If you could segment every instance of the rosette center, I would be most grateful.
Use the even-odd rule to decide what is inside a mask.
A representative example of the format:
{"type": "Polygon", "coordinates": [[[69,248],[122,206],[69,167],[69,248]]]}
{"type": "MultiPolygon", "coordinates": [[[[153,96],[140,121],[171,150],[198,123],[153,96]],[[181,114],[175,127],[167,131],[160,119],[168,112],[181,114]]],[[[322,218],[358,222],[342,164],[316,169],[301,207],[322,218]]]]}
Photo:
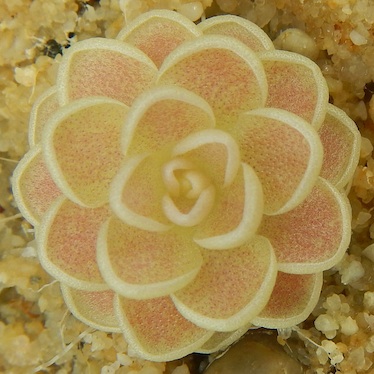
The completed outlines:
{"type": "Polygon", "coordinates": [[[215,197],[215,189],[211,182],[209,177],[192,162],[185,158],[177,157],[166,163],[163,167],[162,174],[167,193],[163,196],[162,204],[165,215],[169,220],[178,225],[185,226],[193,226],[199,224],[209,213],[214,205],[215,197]]]}

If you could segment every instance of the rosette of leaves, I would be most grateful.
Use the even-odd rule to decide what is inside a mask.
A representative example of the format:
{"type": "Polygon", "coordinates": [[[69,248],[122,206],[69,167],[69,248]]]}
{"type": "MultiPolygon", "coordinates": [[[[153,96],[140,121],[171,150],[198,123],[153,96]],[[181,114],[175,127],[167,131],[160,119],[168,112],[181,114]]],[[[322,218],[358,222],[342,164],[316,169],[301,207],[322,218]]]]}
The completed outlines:
{"type": "Polygon", "coordinates": [[[116,39],[93,38],[75,43],[63,56],[55,85],[37,100],[31,114],[29,136],[30,150],[20,162],[14,174],[13,188],[16,201],[25,218],[35,227],[39,258],[44,268],[60,282],[66,304],[77,318],[98,329],[110,332],[122,332],[134,351],[142,357],[156,361],[172,360],[194,352],[211,352],[223,348],[239,337],[252,325],[274,328],[290,327],[306,319],[316,304],[322,287],[322,272],[338,262],[349,244],[351,213],[345,190],[352,176],[359,157],[360,137],[355,125],[344,112],[328,103],[327,85],[318,67],[305,57],[289,52],[275,50],[271,41],[262,30],[250,22],[235,16],[220,16],[195,24],[177,13],[169,11],[152,11],[141,16],[122,30],[116,39]]]}

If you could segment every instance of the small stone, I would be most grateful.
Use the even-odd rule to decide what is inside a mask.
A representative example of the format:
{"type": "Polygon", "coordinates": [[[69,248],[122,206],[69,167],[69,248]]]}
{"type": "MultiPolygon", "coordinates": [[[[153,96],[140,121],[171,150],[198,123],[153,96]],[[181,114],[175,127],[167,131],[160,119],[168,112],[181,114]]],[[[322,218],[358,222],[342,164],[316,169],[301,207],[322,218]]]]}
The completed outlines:
{"type": "Polygon", "coordinates": [[[327,297],[325,302],[323,305],[327,310],[332,311],[339,311],[341,307],[341,300],[339,296],[340,295],[334,294],[328,297],[327,297]]]}
{"type": "Polygon", "coordinates": [[[374,310],[374,292],[368,291],[364,294],[363,304],[365,308],[366,309],[371,312],[374,310]]]}
{"type": "Polygon", "coordinates": [[[22,252],[22,256],[25,257],[37,257],[37,253],[35,248],[31,246],[27,246],[27,248],[26,246],[22,252]]]}
{"type": "Polygon", "coordinates": [[[313,38],[303,31],[299,29],[295,28],[290,28],[281,33],[274,41],[275,48],[297,53],[309,58],[312,60],[316,60],[319,54],[319,50],[313,38]]]}
{"type": "Polygon", "coordinates": [[[365,37],[355,30],[352,30],[349,36],[353,44],[358,45],[358,46],[367,44],[368,41],[366,37],[365,37]]]}
{"type": "Polygon", "coordinates": [[[362,255],[364,256],[373,262],[374,262],[374,244],[371,244],[362,251],[362,255]]]}
{"type": "Polygon", "coordinates": [[[117,356],[116,356],[119,363],[123,366],[130,366],[133,362],[133,361],[128,355],[121,353],[117,353],[117,356]]]}
{"type": "Polygon", "coordinates": [[[359,225],[363,225],[364,224],[371,218],[371,214],[368,212],[363,211],[359,213],[357,217],[357,222],[359,225]]]}
{"type": "Polygon", "coordinates": [[[327,353],[330,359],[331,364],[334,365],[343,361],[344,360],[344,356],[343,355],[338,348],[338,347],[333,341],[327,340],[323,340],[321,343],[323,348],[327,353]]]}
{"type": "Polygon", "coordinates": [[[237,8],[239,4],[239,1],[237,0],[217,0],[217,3],[221,10],[228,13],[234,12],[237,8]]]}
{"type": "Polygon", "coordinates": [[[365,346],[365,350],[369,353],[373,353],[374,351],[374,336],[371,336],[368,340],[368,341],[365,346]]]}
{"type": "Polygon", "coordinates": [[[363,314],[365,321],[372,332],[374,329],[374,315],[372,314],[366,313],[364,312],[363,314]]]}
{"type": "Polygon", "coordinates": [[[350,308],[351,309],[349,304],[347,303],[342,303],[341,306],[341,311],[343,314],[347,314],[350,312],[350,308]]]}
{"type": "Polygon", "coordinates": [[[352,364],[357,370],[357,371],[361,371],[364,367],[365,363],[365,355],[364,348],[362,347],[358,347],[350,352],[349,359],[349,360],[352,364]]]}
{"type": "Polygon", "coordinates": [[[336,331],[339,327],[339,326],[336,320],[331,316],[327,314],[320,314],[316,319],[314,323],[316,329],[324,333],[332,331],[336,331]]]}
{"type": "Polygon", "coordinates": [[[107,334],[101,331],[97,331],[92,334],[92,343],[91,350],[92,352],[99,351],[101,350],[110,348],[112,342],[110,338],[108,338],[107,334]]]}
{"type": "Polygon", "coordinates": [[[202,17],[204,10],[201,2],[195,1],[196,2],[185,3],[180,5],[177,9],[179,13],[180,13],[192,21],[196,21],[202,17]]]}
{"type": "Polygon", "coordinates": [[[353,260],[348,266],[340,271],[341,275],[341,279],[342,283],[346,285],[354,282],[358,280],[363,276],[365,272],[363,267],[361,263],[357,260],[353,260]]]}
{"type": "Polygon", "coordinates": [[[341,332],[345,335],[350,336],[358,332],[358,326],[356,321],[349,316],[345,320],[341,322],[341,332]]]}
{"type": "Polygon", "coordinates": [[[35,67],[32,64],[31,66],[27,66],[23,68],[16,67],[15,70],[15,80],[20,84],[26,87],[31,87],[35,84],[37,72],[35,67]]]}
{"type": "Polygon", "coordinates": [[[91,344],[93,339],[92,338],[92,334],[86,334],[88,335],[84,336],[83,341],[86,343],[91,344]]]}
{"type": "MultiPolygon", "coordinates": [[[[373,150],[373,146],[371,142],[368,138],[363,137],[361,138],[361,142],[360,157],[363,158],[367,159],[366,158],[370,157],[371,154],[373,150]]],[[[373,102],[374,104],[374,101],[373,102]]]]}
{"type": "Polygon", "coordinates": [[[241,374],[245,373],[258,374],[279,373],[296,374],[300,374],[304,372],[302,365],[287,354],[282,347],[277,343],[276,334],[263,330],[259,330],[254,333],[249,333],[242,339],[230,348],[224,355],[213,362],[204,372],[204,374],[241,374]]]}
{"type": "Polygon", "coordinates": [[[341,353],[337,351],[336,351],[331,355],[330,360],[331,364],[335,366],[336,364],[341,363],[344,359],[344,355],[341,353]]]}
{"type": "Polygon", "coordinates": [[[55,58],[58,54],[62,54],[63,49],[61,45],[56,41],[52,39],[50,40],[48,40],[45,44],[45,48],[43,49],[43,53],[47,56],[53,58],[55,58]]]}

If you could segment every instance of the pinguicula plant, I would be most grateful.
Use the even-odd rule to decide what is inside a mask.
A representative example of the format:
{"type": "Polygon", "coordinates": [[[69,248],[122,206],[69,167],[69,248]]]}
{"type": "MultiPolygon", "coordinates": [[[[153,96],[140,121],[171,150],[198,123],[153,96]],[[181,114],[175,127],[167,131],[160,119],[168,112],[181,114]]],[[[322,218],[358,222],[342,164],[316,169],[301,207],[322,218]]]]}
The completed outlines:
{"type": "Polygon", "coordinates": [[[172,360],[194,352],[212,352],[223,348],[239,337],[252,325],[273,328],[290,327],[305,320],[316,305],[322,286],[322,273],[340,260],[349,244],[351,213],[346,191],[359,157],[360,137],[355,125],[344,112],[328,103],[328,88],[319,68],[308,58],[289,52],[275,50],[269,37],[253,23],[235,16],[216,16],[197,25],[174,11],[152,11],[141,16],[123,29],[115,40],[96,38],[77,42],[65,52],[59,67],[56,85],[39,98],[32,109],[29,133],[30,150],[15,169],[13,184],[14,196],[21,212],[35,228],[38,253],[42,267],[60,282],[65,303],[78,319],[100,330],[122,333],[134,352],[144,358],[156,361],[172,360]]]}

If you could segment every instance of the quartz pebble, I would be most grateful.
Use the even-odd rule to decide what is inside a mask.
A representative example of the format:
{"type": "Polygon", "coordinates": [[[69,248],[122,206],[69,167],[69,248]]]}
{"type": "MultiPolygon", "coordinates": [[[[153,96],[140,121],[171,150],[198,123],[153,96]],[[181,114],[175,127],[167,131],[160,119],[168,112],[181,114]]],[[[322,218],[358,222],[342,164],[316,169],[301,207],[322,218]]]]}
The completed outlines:
{"type": "Polygon", "coordinates": [[[346,285],[354,282],[358,280],[363,276],[365,272],[361,262],[357,261],[358,260],[353,260],[341,273],[341,279],[342,283],[346,285]]]}
{"type": "Polygon", "coordinates": [[[204,374],[242,374],[246,373],[257,374],[282,373],[293,374],[299,374],[304,373],[302,365],[286,353],[280,344],[277,343],[277,338],[276,334],[269,331],[259,330],[255,332],[250,332],[242,339],[230,348],[224,355],[213,362],[204,372],[204,374]]]}
{"type": "Polygon", "coordinates": [[[307,57],[312,60],[316,60],[319,54],[319,50],[315,42],[308,34],[301,30],[296,28],[290,28],[281,33],[274,41],[275,48],[293,52],[298,53],[307,57]]]}
{"type": "Polygon", "coordinates": [[[364,307],[369,311],[372,312],[374,311],[374,292],[368,291],[366,293],[365,291],[363,302],[364,307]]]}
{"type": "Polygon", "coordinates": [[[358,46],[367,44],[368,41],[366,37],[362,35],[357,31],[356,30],[352,30],[349,36],[353,44],[358,45],[358,46]]]}
{"type": "Polygon", "coordinates": [[[314,323],[316,329],[324,333],[327,338],[331,339],[335,337],[336,336],[336,332],[339,328],[339,325],[335,319],[331,316],[327,314],[320,314],[316,319],[314,323]]]}
{"type": "Polygon", "coordinates": [[[355,334],[358,330],[359,329],[357,323],[353,318],[349,316],[344,320],[341,323],[341,332],[345,335],[350,336],[355,334]]]}
{"type": "Polygon", "coordinates": [[[182,4],[177,8],[178,12],[188,18],[192,21],[196,21],[202,17],[204,10],[202,5],[201,2],[196,1],[194,2],[186,3],[182,4]]]}

